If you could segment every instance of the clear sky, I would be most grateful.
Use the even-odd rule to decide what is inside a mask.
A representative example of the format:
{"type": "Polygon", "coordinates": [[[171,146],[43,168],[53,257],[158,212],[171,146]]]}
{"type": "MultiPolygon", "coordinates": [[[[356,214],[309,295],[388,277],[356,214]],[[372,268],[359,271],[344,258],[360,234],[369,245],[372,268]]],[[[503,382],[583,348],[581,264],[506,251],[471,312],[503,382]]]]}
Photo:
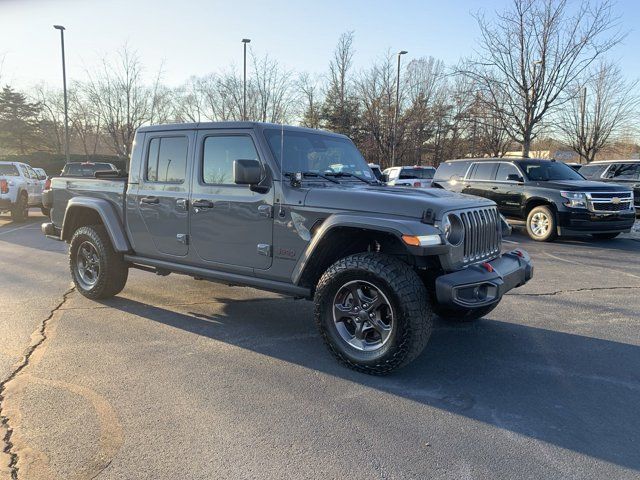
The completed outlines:
{"type": "MultiPolygon", "coordinates": [[[[356,68],[364,67],[389,50],[408,49],[407,59],[431,55],[450,64],[471,53],[478,36],[478,29],[471,13],[483,8],[488,14],[507,5],[510,0],[368,0],[265,0],[261,1],[193,0],[0,0],[0,59],[5,56],[1,82],[24,88],[42,81],[56,85],[61,79],[59,35],[51,26],[58,23],[66,26],[67,67],[69,79],[84,79],[86,69],[96,65],[103,57],[126,43],[136,50],[149,73],[155,72],[164,60],[164,81],[171,85],[179,84],[191,75],[201,75],[226,68],[233,64],[240,68],[242,60],[242,37],[252,38],[251,47],[259,54],[269,53],[288,69],[316,73],[325,72],[337,39],[342,32],[355,30],[356,68]]],[[[611,56],[620,61],[624,72],[630,78],[640,78],[640,31],[640,0],[620,0],[615,7],[621,17],[622,28],[630,32],[623,45],[617,47],[611,56]]]]}

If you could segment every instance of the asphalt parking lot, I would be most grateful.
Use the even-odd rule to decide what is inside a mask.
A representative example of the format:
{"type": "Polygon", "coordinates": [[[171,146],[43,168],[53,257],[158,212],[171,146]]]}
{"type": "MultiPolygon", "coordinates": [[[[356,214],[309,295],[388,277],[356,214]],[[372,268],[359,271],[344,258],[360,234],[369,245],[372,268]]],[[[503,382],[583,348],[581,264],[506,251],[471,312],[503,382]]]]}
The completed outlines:
{"type": "Polygon", "coordinates": [[[626,237],[603,243],[579,238],[539,245],[516,232],[504,247],[522,246],[535,261],[535,277],[528,285],[511,293],[487,317],[470,326],[438,323],[426,351],[412,365],[388,377],[371,377],[347,370],[334,361],[323,345],[313,323],[312,304],[246,288],[234,288],[172,275],[165,278],[133,270],[126,288],[117,298],[97,304],[70,290],[65,244],[43,238],[38,228],[43,217],[34,217],[19,226],[0,216],[0,379],[5,387],[1,410],[12,431],[3,439],[11,454],[0,454],[0,478],[11,478],[10,461],[16,463],[19,479],[75,479],[426,478],[639,478],[640,458],[640,241],[626,237]],[[33,348],[28,363],[20,363],[23,353],[33,348]]]}

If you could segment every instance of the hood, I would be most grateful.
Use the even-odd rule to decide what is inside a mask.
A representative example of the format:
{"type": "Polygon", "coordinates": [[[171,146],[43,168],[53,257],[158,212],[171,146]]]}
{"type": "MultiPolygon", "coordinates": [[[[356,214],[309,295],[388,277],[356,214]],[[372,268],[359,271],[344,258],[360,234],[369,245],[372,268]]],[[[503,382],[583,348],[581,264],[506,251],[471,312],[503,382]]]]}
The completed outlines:
{"type": "Polygon", "coordinates": [[[582,180],[559,180],[557,181],[550,181],[542,182],[544,181],[535,182],[537,186],[556,190],[575,191],[611,191],[616,192],[621,191],[629,191],[628,187],[603,182],[582,180]]]}
{"type": "Polygon", "coordinates": [[[425,210],[431,208],[439,220],[443,212],[458,209],[471,208],[495,205],[493,201],[475,196],[460,194],[437,188],[422,189],[387,186],[363,186],[348,184],[342,184],[315,188],[311,188],[305,197],[305,207],[368,212],[417,218],[421,218],[425,210]]]}

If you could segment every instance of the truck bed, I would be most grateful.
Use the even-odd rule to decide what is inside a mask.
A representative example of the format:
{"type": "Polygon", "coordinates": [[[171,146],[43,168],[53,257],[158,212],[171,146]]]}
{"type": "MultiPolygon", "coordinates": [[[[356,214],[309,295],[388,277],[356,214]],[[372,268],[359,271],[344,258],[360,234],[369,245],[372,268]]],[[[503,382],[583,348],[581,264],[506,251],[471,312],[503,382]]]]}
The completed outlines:
{"type": "Polygon", "coordinates": [[[125,197],[128,179],[127,177],[105,178],[69,177],[53,177],[51,183],[51,191],[50,198],[47,200],[51,206],[51,219],[55,226],[60,228],[62,225],[67,204],[69,200],[77,196],[99,198],[104,199],[110,202],[116,210],[121,219],[124,219],[125,197]]]}

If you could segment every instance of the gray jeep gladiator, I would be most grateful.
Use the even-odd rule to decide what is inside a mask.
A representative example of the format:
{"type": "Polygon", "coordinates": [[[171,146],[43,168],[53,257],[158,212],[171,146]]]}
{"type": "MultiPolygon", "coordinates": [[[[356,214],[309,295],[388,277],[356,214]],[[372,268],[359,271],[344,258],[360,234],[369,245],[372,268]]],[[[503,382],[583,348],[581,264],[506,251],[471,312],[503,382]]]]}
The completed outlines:
{"type": "Polygon", "coordinates": [[[124,288],[130,267],[161,274],[179,273],[202,279],[267,290],[315,301],[315,322],[330,351],[347,366],[366,373],[384,374],[410,362],[422,352],[430,337],[434,314],[453,321],[470,321],[481,317],[496,307],[504,293],[529,281],[534,270],[528,255],[522,249],[502,254],[501,238],[506,227],[493,201],[441,190],[388,187],[380,184],[353,143],[346,136],[309,129],[251,122],[230,122],[151,126],[138,129],[127,175],[99,171],[94,178],[55,177],[46,200],[51,211],[51,223],[42,224],[43,234],[69,243],[70,272],[78,292],[91,299],[102,299],[116,295],[124,288]]]}

